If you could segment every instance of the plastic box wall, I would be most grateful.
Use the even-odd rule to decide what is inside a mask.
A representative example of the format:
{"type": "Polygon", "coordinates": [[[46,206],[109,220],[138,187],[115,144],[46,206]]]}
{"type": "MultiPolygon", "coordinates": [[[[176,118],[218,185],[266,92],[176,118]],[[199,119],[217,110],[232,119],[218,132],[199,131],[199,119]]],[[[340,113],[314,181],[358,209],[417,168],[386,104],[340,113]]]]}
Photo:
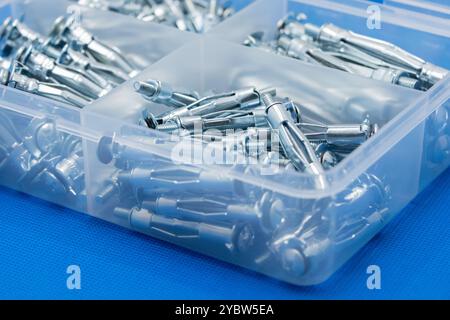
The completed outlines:
{"type": "MultiPolygon", "coordinates": [[[[185,164],[181,167],[170,162],[175,145],[167,135],[136,126],[137,119],[145,108],[154,108],[132,93],[131,82],[126,83],[84,110],[78,110],[8,88],[2,87],[0,136],[3,141],[20,141],[20,148],[0,150],[0,182],[7,186],[142,232],[142,226],[130,225],[130,221],[113,214],[114,207],[130,208],[135,205],[135,193],[119,194],[113,189],[119,170],[124,171],[121,157],[128,156],[126,165],[152,171],[174,169],[197,174],[203,178],[186,187],[162,183],[157,186],[167,198],[211,200],[220,206],[236,205],[270,218],[264,221],[269,231],[257,237],[251,250],[200,238],[177,238],[155,229],[148,229],[146,233],[289,282],[302,285],[316,284],[324,280],[372,237],[419,192],[450,164],[449,113],[450,82],[448,78],[425,94],[323,68],[313,67],[302,63],[231,43],[241,41],[248,33],[264,28],[271,32],[277,20],[289,10],[303,10],[316,23],[330,21],[357,31],[389,40],[429,60],[447,67],[450,43],[446,22],[423,14],[414,23],[409,20],[410,11],[404,17],[395,9],[384,7],[386,20],[385,31],[372,31],[365,28],[365,4],[351,1],[346,5],[332,1],[316,1],[313,5],[302,1],[256,1],[202,38],[150,23],[142,23],[126,17],[126,24],[149,30],[161,28],[166,32],[179,33],[181,41],[174,39],[172,47],[157,58],[150,58],[152,50],[141,50],[138,46],[128,45],[127,37],[117,39],[105,29],[96,26],[95,19],[104,15],[106,21],[109,13],[88,11],[85,20],[92,32],[102,32],[102,40],[113,41],[125,52],[144,59],[143,67],[157,61],[137,77],[143,79],[153,77],[205,93],[212,89],[229,90],[247,84],[276,86],[282,95],[288,95],[303,102],[307,113],[320,109],[318,120],[340,123],[360,120],[368,111],[383,126],[379,134],[326,174],[327,189],[317,189],[317,180],[307,175],[280,172],[274,175],[262,175],[260,166],[234,166],[210,164],[185,164]],[[112,141],[121,151],[111,163],[99,160],[99,151],[112,141]],[[58,156],[80,145],[78,161],[64,162],[58,156]],[[281,220],[288,221],[282,230],[272,230],[281,220]],[[324,89],[313,95],[310,90],[320,83],[324,89]],[[60,174],[67,166],[71,174],[68,179],[60,174]],[[348,100],[345,95],[357,93],[357,98],[348,100]],[[33,167],[32,174],[23,179],[23,174],[33,167]],[[272,243],[269,251],[263,245],[267,240],[272,243]],[[48,151],[52,148],[59,151],[55,155],[48,151]],[[417,47],[417,41],[426,44],[417,47]]],[[[31,9],[27,17],[33,21],[36,11],[31,9]]],[[[138,33],[152,38],[152,31],[138,33]]],[[[54,19],[52,11],[48,12],[48,21],[54,19]]]]}
{"type": "Polygon", "coordinates": [[[450,9],[448,1],[444,0],[428,0],[430,1],[424,0],[388,0],[384,1],[379,1],[387,5],[405,9],[419,12],[423,12],[434,16],[448,18],[450,15],[450,9]]]}

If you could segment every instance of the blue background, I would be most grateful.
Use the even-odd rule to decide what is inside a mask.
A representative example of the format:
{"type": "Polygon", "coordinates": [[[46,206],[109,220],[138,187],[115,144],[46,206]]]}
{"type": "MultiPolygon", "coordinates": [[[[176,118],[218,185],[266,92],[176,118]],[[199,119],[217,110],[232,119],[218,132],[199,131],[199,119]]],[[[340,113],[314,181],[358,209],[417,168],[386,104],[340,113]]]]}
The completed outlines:
{"type": "MultiPolygon", "coordinates": [[[[342,299],[440,298],[450,299],[450,168],[419,196],[393,221],[329,280],[322,285],[302,288],[289,285],[241,268],[230,265],[124,229],[82,214],[71,211],[5,188],[0,188],[0,298],[9,299],[180,299],[342,299]],[[367,267],[374,264],[380,266],[382,271],[382,289],[374,291],[366,289],[367,267]],[[82,290],[71,291],[66,288],[66,268],[70,265],[80,265],[82,290]]],[[[0,17],[4,17],[6,13],[0,11],[0,17]]]]}

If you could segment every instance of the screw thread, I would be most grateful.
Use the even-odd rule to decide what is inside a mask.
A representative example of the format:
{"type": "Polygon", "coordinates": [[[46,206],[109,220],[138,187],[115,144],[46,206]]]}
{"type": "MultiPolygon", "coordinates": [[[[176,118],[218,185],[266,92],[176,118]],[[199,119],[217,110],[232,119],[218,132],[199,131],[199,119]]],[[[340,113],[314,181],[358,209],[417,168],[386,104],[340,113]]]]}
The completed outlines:
{"type": "Polygon", "coordinates": [[[419,88],[420,85],[419,80],[413,78],[405,77],[400,77],[398,80],[398,84],[405,87],[413,89],[415,89],[419,88]]]}
{"type": "Polygon", "coordinates": [[[272,105],[276,102],[273,96],[269,94],[263,94],[261,98],[265,106],[268,107],[272,105]]]}
{"type": "Polygon", "coordinates": [[[168,132],[178,130],[179,128],[179,126],[175,123],[166,123],[164,124],[158,125],[156,129],[160,131],[168,132]]]}
{"type": "Polygon", "coordinates": [[[152,97],[156,95],[158,91],[158,90],[157,86],[151,83],[137,81],[134,83],[134,87],[135,91],[142,95],[149,97],[152,97]]]}

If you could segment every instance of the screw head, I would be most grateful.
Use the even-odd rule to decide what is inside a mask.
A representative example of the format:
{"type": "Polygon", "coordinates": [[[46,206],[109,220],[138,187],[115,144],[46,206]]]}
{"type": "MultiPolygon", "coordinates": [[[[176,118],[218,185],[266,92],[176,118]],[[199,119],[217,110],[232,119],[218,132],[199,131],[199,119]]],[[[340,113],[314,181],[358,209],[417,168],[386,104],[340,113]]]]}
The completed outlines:
{"type": "Polygon", "coordinates": [[[145,122],[150,129],[157,129],[157,128],[159,125],[159,123],[155,116],[151,113],[147,113],[145,118],[145,122]]]}
{"type": "Polygon", "coordinates": [[[61,138],[59,135],[55,125],[53,122],[46,122],[36,129],[35,138],[36,146],[44,153],[51,151],[53,147],[61,142],[61,138]]]}
{"type": "Polygon", "coordinates": [[[109,164],[114,160],[112,148],[113,142],[113,138],[111,137],[105,136],[100,139],[100,140],[98,144],[97,153],[97,157],[101,163],[105,164],[109,164]]]}
{"type": "Polygon", "coordinates": [[[248,224],[243,224],[245,225],[238,226],[236,230],[235,239],[235,245],[238,252],[243,253],[247,252],[254,246],[255,242],[255,233],[252,227],[248,224]]]}
{"type": "Polygon", "coordinates": [[[305,259],[301,252],[298,249],[287,246],[282,248],[280,253],[281,257],[281,263],[284,270],[292,275],[297,277],[302,276],[305,272],[306,268],[305,259]]]}

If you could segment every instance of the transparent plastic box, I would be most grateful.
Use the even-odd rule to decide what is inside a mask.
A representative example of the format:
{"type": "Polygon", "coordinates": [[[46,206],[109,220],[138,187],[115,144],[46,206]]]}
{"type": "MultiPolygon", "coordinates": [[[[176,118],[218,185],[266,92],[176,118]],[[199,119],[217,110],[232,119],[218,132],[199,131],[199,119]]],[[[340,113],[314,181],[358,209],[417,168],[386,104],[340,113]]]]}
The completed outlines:
{"type": "Polygon", "coordinates": [[[448,0],[388,0],[384,1],[380,0],[379,2],[389,6],[401,8],[418,12],[422,12],[436,16],[445,17],[449,18],[450,14],[450,7],[448,7],[448,0]]]}
{"type": "MultiPolygon", "coordinates": [[[[240,45],[250,32],[265,30],[268,37],[273,37],[277,22],[290,11],[305,12],[314,24],[329,22],[371,36],[390,41],[431,62],[450,69],[450,21],[441,17],[382,5],[382,30],[369,30],[366,26],[368,1],[290,1],[260,0],[241,7],[237,14],[201,36],[111,13],[82,9],[83,23],[95,36],[120,48],[142,71],[136,78],[121,85],[83,110],[74,108],[6,87],[1,87],[0,114],[0,184],[217,258],[298,285],[313,285],[324,281],[377,233],[423,189],[450,165],[450,77],[445,79],[426,92],[416,91],[285,58],[240,45]],[[134,80],[146,80],[150,78],[166,81],[174,87],[195,90],[201,95],[216,91],[229,91],[245,86],[276,87],[280,96],[288,96],[301,103],[304,115],[318,121],[335,124],[360,123],[369,113],[371,121],[381,126],[378,133],[320,179],[326,186],[311,175],[281,170],[273,172],[261,164],[241,165],[218,164],[204,160],[187,162],[176,156],[181,143],[166,134],[139,126],[142,114],[149,110],[156,113],[167,111],[159,105],[152,105],[133,91],[134,80]]],[[[62,1],[36,1],[13,2],[13,13],[18,16],[24,13],[25,22],[43,33],[55,18],[67,9],[62,1]]]]}

